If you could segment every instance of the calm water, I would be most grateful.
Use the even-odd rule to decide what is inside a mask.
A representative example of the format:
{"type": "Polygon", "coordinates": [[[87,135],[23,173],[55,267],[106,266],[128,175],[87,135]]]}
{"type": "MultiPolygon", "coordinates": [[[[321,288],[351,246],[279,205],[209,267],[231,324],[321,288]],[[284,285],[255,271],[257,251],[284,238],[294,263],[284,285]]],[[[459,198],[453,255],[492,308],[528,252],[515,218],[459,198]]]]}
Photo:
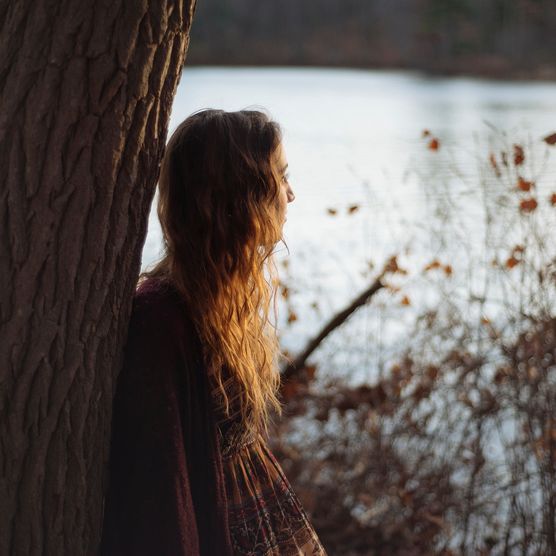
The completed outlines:
{"type": "MultiPolygon", "coordinates": [[[[285,327],[286,308],[282,305],[280,317],[283,345],[295,353],[337,309],[341,308],[373,278],[367,262],[372,261],[377,269],[390,254],[420,252],[419,264],[441,250],[438,238],[429,224],[435,219],[436,202],[459,201],[465,208],[460,221],[450,220],[454,241],[458,241],[457,226],[468,241],[480,244],[483,230],[474,224],[481,210],[471,198],[481,178],[475,156],[486,154],[493,127],[500,131],[498,142],[533,144],[533,156],[527,158],[527,177],[538,179],[538,188],[545,193],[554,188],[556,171],[552,160],[543,166],[546,147],[539,139],[556,130],[556,83],[493,82],[463,78],[439,79],[408,72],[337,70],[302,68],[186,68],[176,94],[170,125],[170,134],[180,121],[197,109],[208,107],[236,110],[254,106],[265,107],[282,126],[295,200],[290,206],[285,232],[289,255],[284,246],[278,247],[278,261],[289,260],[289,266],[280,273],[293,291],[292,306],[300,318],[291,326],[285,327]],[[425,128],[440,139],[438,153],[426,148],[427,142],[421,135],[425,128]],[[349,214],[350,205],[358,205],[359,209],[349,214]],[[335,216],[328,214],[330,208],[338,210],[335,216]]],[[[322,351],[331,365],[356,369],[357,379],[365,379],[377,363],[376,346],[396,342],[403,334],[408,312],[390,311],[387,294],[381,300],[348,323],[357,334],[336,334],[322,351]]],[[[159,253],[160,233],[153,205],[143,257],[143,268],[156,259],[159,253]]],[[[412,306],[424,307],[430,300],[428,293],[412,291],[412,306]]],[[[464,261],[454,246],[452,265],[464,261]]]]}

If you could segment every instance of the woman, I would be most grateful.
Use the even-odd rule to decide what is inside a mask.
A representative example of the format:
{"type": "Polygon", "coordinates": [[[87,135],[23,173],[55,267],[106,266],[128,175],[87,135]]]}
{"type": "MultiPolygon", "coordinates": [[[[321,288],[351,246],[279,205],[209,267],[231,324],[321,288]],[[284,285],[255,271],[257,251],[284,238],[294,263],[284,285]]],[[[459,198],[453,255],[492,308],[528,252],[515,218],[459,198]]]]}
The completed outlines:
{"type": "Polygon", "coordinates": [[[207,109],[193,114],[179,125],[167,145],[160,173],[158,211],[164,238],[165,254],[152,270],[142,274],[134,299],[123,366],[115,394],[109,471],[110,479],[106,501],[101,551],[104,555],[224,556],[233,554],[254,555],[321,555],[326,554],[295,494],[265,442],[272,416],[280,415],[278,349],[275,331],[268,316],[275,298],[277,281],[272,255],[275,244],[280,240],[288,203],[295,199],[286,174],[287,165],[279,126],[260,111],[227,112],[207,109]]]}

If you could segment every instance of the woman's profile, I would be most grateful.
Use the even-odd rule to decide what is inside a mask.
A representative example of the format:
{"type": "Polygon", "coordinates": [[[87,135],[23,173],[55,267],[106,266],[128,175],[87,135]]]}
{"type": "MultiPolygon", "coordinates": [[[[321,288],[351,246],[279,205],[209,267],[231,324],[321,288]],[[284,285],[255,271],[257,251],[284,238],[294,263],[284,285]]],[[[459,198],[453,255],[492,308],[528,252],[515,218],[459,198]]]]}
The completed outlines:
{"type": "Polygon", "coordinates": [[[109,473],[101,548],[101,555],[212,556],[241,555],[325,555],[325,551],[282,470],[267,445],[268,426],[274,415],[280,415],[278,356],[278,343],[269,312],[274,307],[277,282],[272,250],[281,237],[288,203],[295,199],[286,174],[287,164],[279,125],[259,110],[230,111],[207,109],[192,114],[177,127],[167,145],[160,172],[158,210],[164,241],[164,255],[150,271],[142,273],[135,293],[123,363],[114,398],[109,473]]]}

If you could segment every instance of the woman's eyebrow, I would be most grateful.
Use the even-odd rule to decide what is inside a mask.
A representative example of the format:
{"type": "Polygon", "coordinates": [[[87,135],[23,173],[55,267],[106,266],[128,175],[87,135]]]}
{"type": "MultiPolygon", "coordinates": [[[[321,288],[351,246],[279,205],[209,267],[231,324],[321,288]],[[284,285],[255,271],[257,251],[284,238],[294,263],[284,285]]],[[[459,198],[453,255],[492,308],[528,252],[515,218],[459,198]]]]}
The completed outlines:
{"type": "Polygon", "coordinates": [[[280,169],[281,174],[282,173],[285,172],[288,167],[288,163],[286,163],[284,167],[280,169]]]}

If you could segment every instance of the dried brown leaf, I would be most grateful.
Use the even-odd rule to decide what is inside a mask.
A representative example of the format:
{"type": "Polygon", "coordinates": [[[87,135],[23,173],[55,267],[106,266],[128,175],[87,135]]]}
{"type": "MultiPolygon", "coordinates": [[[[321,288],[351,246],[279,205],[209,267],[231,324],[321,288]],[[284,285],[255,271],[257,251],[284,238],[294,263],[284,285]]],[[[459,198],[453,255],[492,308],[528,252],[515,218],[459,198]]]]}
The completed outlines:
{"type": "Polygon", "coordinates": [[[525,191],[529,191],[534,187],[535,183],[532,181],[525,180],[523,177],[519,176],[517,186],[516,186],[518,190],[525,191]]]}
{"type": "Polygon", "coordinates": [[[514,163],[517,167],[518,166],[522,165],[525,159],[524,150],[522,146],[517,144],[513,144],[513,157],[514,163]]]}
{"type": "Polygon", "coordinates": [[[529,213],[534,211],[537,208],[538,204],[535,198],[531,197],[532,198],[523,199],[520,203],[520,210],[523,212],[529,213]]]}

